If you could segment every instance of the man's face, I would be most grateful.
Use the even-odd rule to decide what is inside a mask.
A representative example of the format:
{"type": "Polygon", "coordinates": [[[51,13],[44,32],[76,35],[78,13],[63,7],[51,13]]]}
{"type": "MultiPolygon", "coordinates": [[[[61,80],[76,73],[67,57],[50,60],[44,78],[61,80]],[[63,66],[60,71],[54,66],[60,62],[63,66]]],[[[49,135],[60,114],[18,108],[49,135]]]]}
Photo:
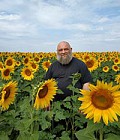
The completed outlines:
{"type": "Polygon", "coordinates": [[[57,49],[57,60],[62,64],[67,64],[71,61],[72,57],[72,49],[70,48],[71,47],[66,44],[63,43],[59,45],[57,49]]]}

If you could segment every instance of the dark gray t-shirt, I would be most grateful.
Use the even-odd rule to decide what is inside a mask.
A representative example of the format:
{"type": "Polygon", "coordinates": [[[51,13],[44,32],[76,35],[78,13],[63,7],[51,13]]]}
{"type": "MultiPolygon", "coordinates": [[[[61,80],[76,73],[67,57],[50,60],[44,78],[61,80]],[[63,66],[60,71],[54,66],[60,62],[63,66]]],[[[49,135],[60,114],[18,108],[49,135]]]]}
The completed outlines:
{"type": "Polygon", "coordinates": [[[62,100],[68,96],[72,95],[72,90],[71,92],[68,88],[67,90],[67,86],[71,84],[72,80],[70,77],[72,74],[76,73],[80,73],[81,75],[80,79],[79,80],[76,84],[75,87],[81,89],[84,83],[91,82],[92,80],[91,74],[90,73],[87,67],[83,61],[79,60],[78,59],[73,57],[70,63],[66,65],[63,65],[57,61],[54,62],[50,67],[46,74],[45,79],[45,80],[53,78],[58,82],[58,88],[62,90],[65,93],[63,94],[57,94],[55,97],[55,101],[60,100],[62,100]]]}

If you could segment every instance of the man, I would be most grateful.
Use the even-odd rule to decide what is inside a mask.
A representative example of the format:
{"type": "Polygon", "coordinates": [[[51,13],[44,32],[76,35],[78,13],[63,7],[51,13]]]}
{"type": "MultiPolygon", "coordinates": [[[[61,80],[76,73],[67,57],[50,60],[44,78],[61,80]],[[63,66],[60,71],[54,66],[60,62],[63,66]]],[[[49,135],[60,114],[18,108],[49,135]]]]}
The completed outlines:
{"type": "Polygon", "coordinates": [[[76,84],[75,86],[76,88],[88,90],[88,86],[91,81],[92,81],[92,76],[91,78],[90,72],[89,72],[87,67],[83,61],[79,60],[76,58],[72,57],[72,49],[69,43],[65,41],[63,41],[59,43],[57,47],[57,61],[54,62],[49,68],[46,74],[45,78],[46,80],[52,78],[56,79],[56,80],[58,83],[58,88],[62,90],[64,94],[58,94],[56,95],[54,100],[57,101],[65,99],[67,96],[71,96],[73,92],[66,87],[71,84],[72,80],[70,77],[71,75],[76,73],[80,73],[81,77],[80,78],[76,84]]]}

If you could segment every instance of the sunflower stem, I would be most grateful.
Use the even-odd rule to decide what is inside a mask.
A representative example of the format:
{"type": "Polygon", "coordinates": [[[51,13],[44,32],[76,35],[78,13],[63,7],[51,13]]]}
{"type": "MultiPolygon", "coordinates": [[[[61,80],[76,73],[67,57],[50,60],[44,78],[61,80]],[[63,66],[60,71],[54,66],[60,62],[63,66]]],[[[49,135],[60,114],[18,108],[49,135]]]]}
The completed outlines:
{"type": "MultiPolygon", "coordinates": [[[[72,140],[74,140],[74,123],[75,119],[74,121],[74,116],[73,113],[74,115],[73,106],[73,101],[71,101],[72,107],[72,140]]],[[[75,87],[75,82],[74,75],[72,80],[73,82],[73,87],[75,87]]],[[[74,95],[74,91],[72,91],[73,96],[72,94],[73,97],[74,95]]]]}
{"type": "Polygon", "coordinates": [[[103,129],[102,127],[99,131],[100,136],[100,140],[103,140],[103,129]]]}
{"type": "MultiPolygon", "coordinates": [[[[33,120],[33,114],[34,112],[33,112],[34,110],[33,111],[34,97],[33,97],[33,94],[31,94],[31,106],[32,106],[31,108],[31,112],[30,111],[31,119],[33,120]]],[[[34,124],[33,124],[34,122],[31,123],[31,129],[30,129],[31,135],[33,133],[34,130],[33,129],[34,128],[34,124]]],[[[33,93],[34,93],[34,90],[33,90],[33,93]]],[[[33,86],[32,86],[33,87],[33,86]]],[[[34,88],[33,89],[34,89],[34,88]]]]}

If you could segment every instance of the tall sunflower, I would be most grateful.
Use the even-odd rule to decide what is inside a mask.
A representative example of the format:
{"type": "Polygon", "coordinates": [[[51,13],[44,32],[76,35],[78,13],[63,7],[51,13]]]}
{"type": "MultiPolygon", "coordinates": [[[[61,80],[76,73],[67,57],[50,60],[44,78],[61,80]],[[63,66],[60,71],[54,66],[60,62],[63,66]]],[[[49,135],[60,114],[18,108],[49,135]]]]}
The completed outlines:
{"type": "Polygon", "coordinates": [[[21,76],[26,80],[27,80],[31,81],[34,77],[34,73],[31,69],[30,67],[26,67],[24,68],[23,68],[21,72],[21,76]]]}
{"type": "Polygon", "coordinates": [[[48,79],[50,80],[46,80],[38,90],[37,93],[35,101],[34,106],[36,109],[43,108],[45,108],[49,106],[50,105],[50,101],[52,101],[54,97],[54,95],[56,95],[57,88],[57,84],[55,80],[53,79],[48,79]]]}
{"type": "Polygon", "coordinates": [[[16,81],[12,82],[14,81],[10,81],[9,83],[4,86],[1,92],[0,105],[1,106],[3,110],[7,110],[9,107],[9,105],[13,103],[15,99],[15,94],[17,94],[17,82],[16,81]]]}
{"type": "Polygon", "coordinates": [[[118,121],[118,119],[117,115],[119,115],[120,117],[120,96],[119,85],[113,86],[113,84],[111,83],[104,83],[104,81],[97,81],[97,85],[95,86],[91,84],[89,86],[89,90],[81,90],[81,94],[84,96],[78,98],[78,100],[82,101],[82,103],[79,109],[80,110],[85,114],[86,114],[86,118],[93,119],[94,119],[94,123],[96,122],[100,122],[101,118],[105,124],[108,125],[108,121],[112,122],[117,121],[118,121]]]}

